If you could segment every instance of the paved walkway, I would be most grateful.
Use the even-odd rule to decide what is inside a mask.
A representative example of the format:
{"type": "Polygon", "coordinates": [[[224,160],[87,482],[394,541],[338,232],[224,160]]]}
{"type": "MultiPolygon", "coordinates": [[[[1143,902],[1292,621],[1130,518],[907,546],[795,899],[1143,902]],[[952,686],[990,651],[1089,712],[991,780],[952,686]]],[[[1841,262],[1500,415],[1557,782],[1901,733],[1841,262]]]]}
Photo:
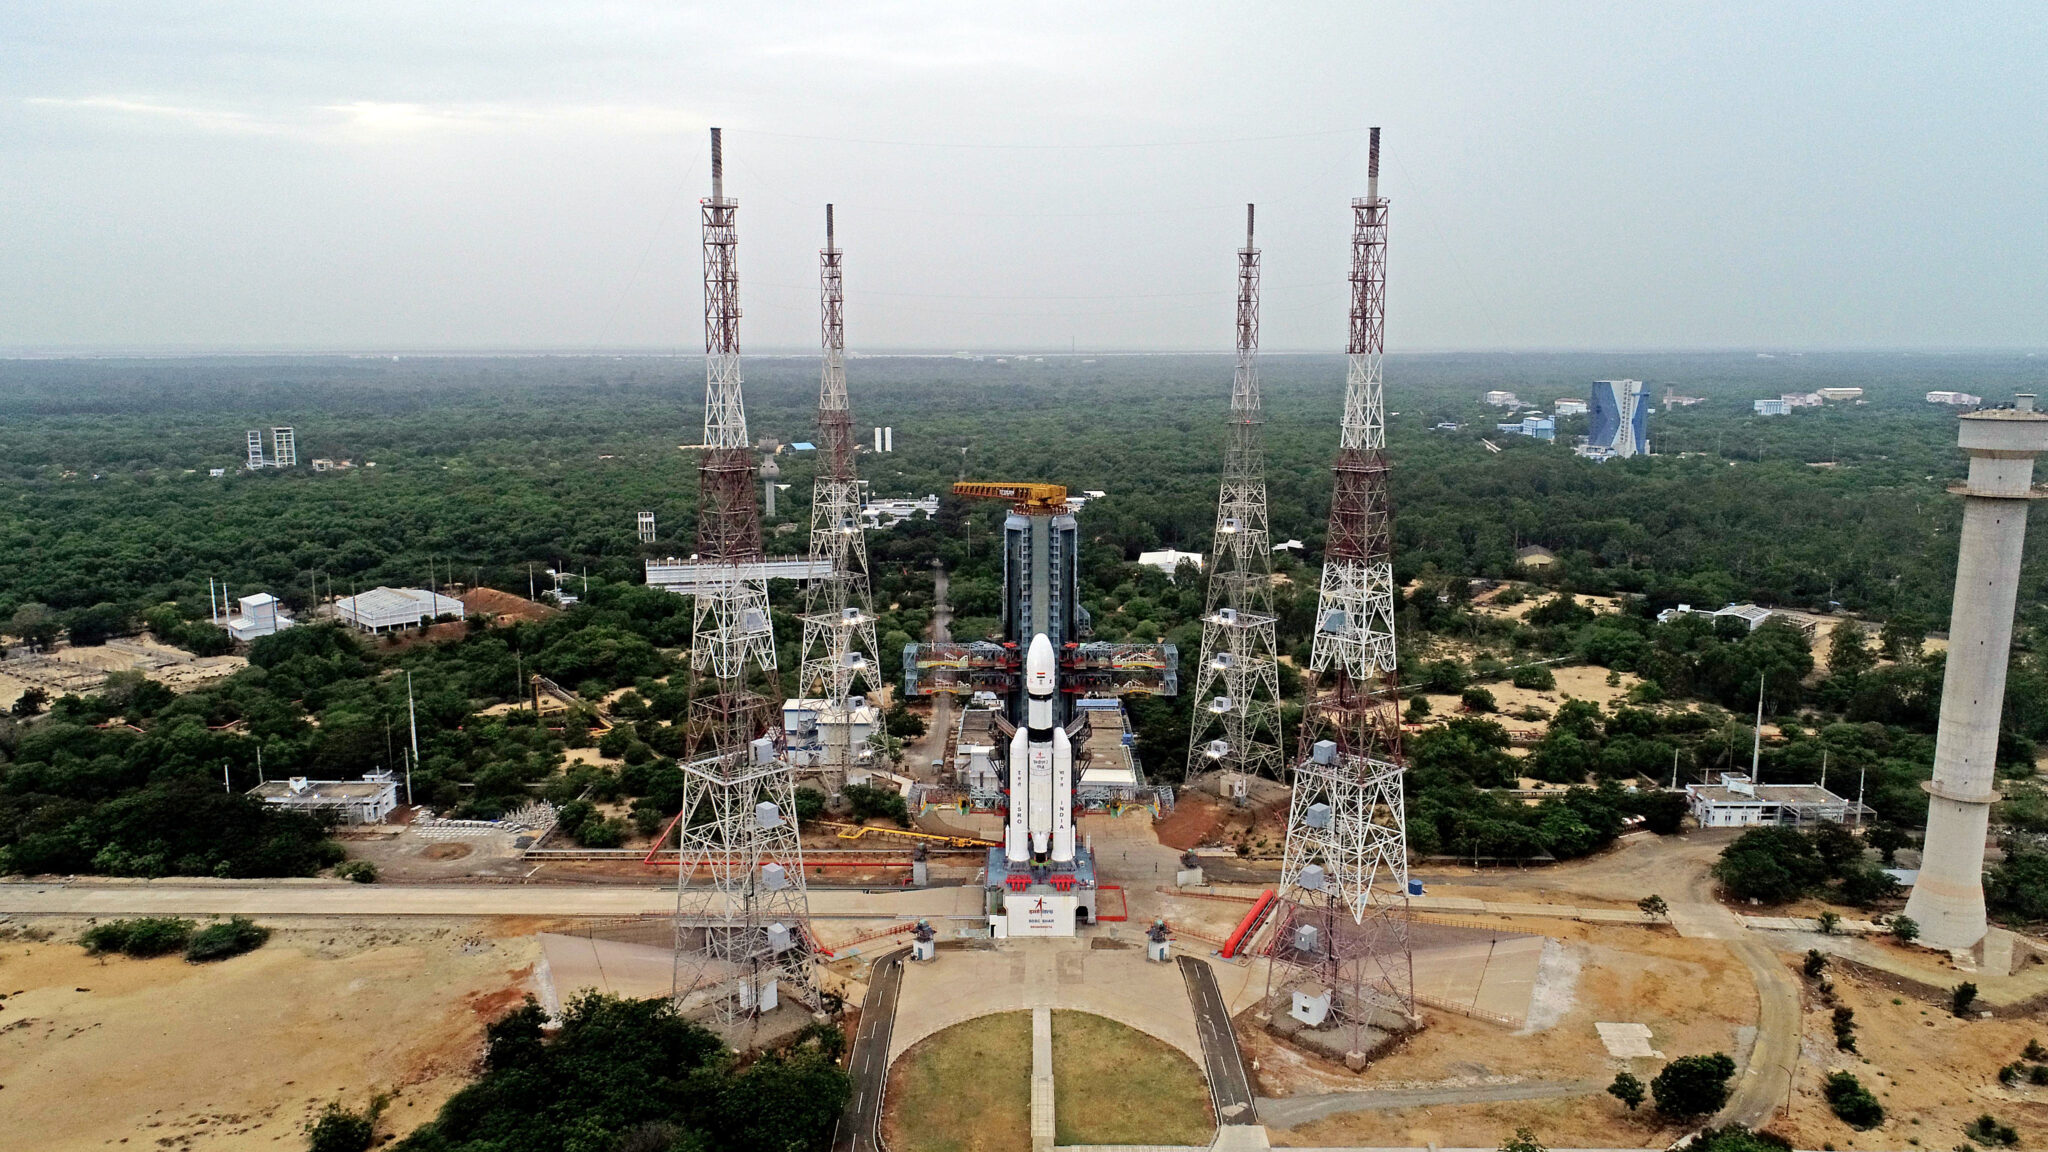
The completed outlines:
{"type": "Polygon", "coordinates": [[[942,949],[934,961],[908,966],[888,1057],[891,1064],[917,1042],[952,1025],[995,1012],[1071,1009],[1103,1016],[1160,1039],[1186,1054],[1200,1066],[1205,1060],[1186,986],[1176,966],[1148,961],[1139,949],[1095,950],[1078,940],[1022,939],[1007,942],[1001,950],[942,949]]]}
{"type": "Polygon", "coordinates": [[[1032,1070],[1030,1086],[1030,1119],[1032,1152],[1053,1152],[1056,1131],[1055,1090],[1052,1057],[1052,1033],[1051,1010],[1048,1006],[1032,1009],[1032,1070]]]}

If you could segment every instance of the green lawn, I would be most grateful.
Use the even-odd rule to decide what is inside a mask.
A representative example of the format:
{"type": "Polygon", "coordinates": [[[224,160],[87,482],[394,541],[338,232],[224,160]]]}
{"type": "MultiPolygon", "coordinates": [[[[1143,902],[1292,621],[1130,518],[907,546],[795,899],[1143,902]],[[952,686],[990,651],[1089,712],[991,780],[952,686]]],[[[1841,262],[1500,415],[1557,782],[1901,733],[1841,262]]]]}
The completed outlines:
{"type": "MultiPolygon", "coordinates": [[[[1199,1145],[1208,1143],[1214,1134],[1209,1094],[1202,1072],[1186,1055],[1162,1041],[1104,1017],[1076,1011],[1056,1011],[1052,1014],[1056,1139],[1057,1144],[1144,1144],[1199,1145]]],[[[1024,1033],[1028,1046],[1028,1017],[1024,1033]]]]}
{"type": "Polygon", "coordinates": [[[883,1128],[891,1152],[1009,1152],[1030,1147],[1031,1013],[1011,1012],[976,1018],[936,1033],[908,1049],[891,1070],[883,1128]]]}

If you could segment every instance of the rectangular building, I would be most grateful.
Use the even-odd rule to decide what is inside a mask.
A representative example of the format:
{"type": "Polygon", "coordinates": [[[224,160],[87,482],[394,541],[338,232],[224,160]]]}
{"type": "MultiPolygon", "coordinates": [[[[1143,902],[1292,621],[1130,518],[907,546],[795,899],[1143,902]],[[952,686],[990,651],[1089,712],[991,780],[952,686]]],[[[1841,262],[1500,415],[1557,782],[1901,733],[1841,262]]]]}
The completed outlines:
{"type": "Polygon", "coordinates": [[[1816,390],[1816,394],[1826,401],[1835,401],[1856,400],[1862,397],[1864,390],[1859,387],[1823,387],[1816,390]]]}
{"type": "Polygon", "coordinates": [[[1589,410],[1587,401],[1575,398],[1561,398],[1554,401],[1553,415],[1560,417],[1570,415],[1586,414],[1589,410]]]}
{"type": "Polygon", "coordinates": [[[284,630],[295,625],[293,619],[281,609],[276,598],[265,592],[237,598],[241,613],[229,617],[225,626],[233,639],[245,642],[284,630]]]}
{"type": "Polygon", "coordinates": [[[1501,433],[1526,436],[1548,442],[1555,440],[1555,423],[1553,417],[1529,416],[1516,423],[1504,423],[1495,425],[1501,433]]]}
{"type": "Polygon", "coordinates": [[[1874,813],[1860,802],[1841,797],[1818,785],[1779,785],[1755,783],[1747,774],[1726,772],[1719,774],[1720,783],[1687,785],[1685,789],[1690,813],[1701,828],[1770,825],[1806,826],[1824,821],[1857,825],[1874,813]]]}
{"type": "Polygon", "coordinates": [[[1593,382],[1590,394],[1590,424],[1587,445],[1589,453],[1627,458],[1650,453],[1647,435],[1648,398],[1646,385],[1640,380],[1602,380],[1593,382]]]}
{"type": "Polygon", "coordinates": [[[1975,407],[1982,404],[1981,396],[1955,391],[1931,391],[1926,394],[1926,403],[1959,407],[1975,407]]]}
{"type": "Polygon", "coordinates": [[[462,601],[427,590],[381,587],[338,600],[335,608],[337,619],[368,632],[379,633],[400,628],[424,626],[443,616],[451,616],[458,620],[465,618],[466,610],[462,601]]]}
{"type": "Polygon", "coordinates": [[[1772,416],[1781,416],[1789,413],[1790,407],[1782,397],[1772,399],[1758,399],[1753,402],[1753,411],[1755,415],[1772,416]]]}
{"type": "Polygon", "coordinates": [[[352,825],[381,823],[398,805],[398,783],[391,772],[371,772],[359,781],[315,780],[299,777],[261,783],[248,792],[270,806],[313,812],[334,813],[340,823],[352,825]]]}
{"type": "Polygon", "coordinates": [[[1510,391],[1495,390],[1484,393],[1484,402],[1491,406],[1511,408],[1519,407],[1521,403],[1516,394],[1510,391]]]}

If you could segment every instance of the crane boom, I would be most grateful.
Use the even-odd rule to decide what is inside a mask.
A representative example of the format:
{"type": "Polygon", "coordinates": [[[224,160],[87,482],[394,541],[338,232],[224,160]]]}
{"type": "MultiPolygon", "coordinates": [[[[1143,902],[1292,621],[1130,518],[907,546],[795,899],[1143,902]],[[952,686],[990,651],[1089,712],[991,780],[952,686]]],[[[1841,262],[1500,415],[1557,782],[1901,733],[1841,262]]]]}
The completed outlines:
{"type": "Polygon", "coordinates": [[[1026,482],[958,482],[951,487],[953,494],[967,499],[998,500],[1010,502],[1016,511],[1026,515],[1058,515],[1067,511],[1067,489],[1064,485],[1026,482]]]}

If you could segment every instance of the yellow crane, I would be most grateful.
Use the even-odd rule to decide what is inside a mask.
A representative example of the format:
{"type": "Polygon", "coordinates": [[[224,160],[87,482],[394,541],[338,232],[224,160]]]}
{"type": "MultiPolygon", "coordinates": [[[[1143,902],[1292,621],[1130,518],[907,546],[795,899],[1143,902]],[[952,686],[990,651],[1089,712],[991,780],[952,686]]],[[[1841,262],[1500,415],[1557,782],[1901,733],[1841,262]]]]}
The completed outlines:
{"type": "Polygon", "coordinates": [[[1000,846],[999,841],[964,836],[937,834],[909,830],[877,827],[830,821],[818,821],[825,826],[839,829],[838,839],[857,840],[870,833],[923,841],[938,842],[953,848],[986,847],[1000,846]]]}
{"type": "Polygon", "coordinates": [[[966,499],[999,500],[1009,502],[1017,512],[1027,515],[1058,515],[1067,510],[1067,488],[1057,484],[1026,482],[957,482],[952,487],[953,494],[966,499]]]}

